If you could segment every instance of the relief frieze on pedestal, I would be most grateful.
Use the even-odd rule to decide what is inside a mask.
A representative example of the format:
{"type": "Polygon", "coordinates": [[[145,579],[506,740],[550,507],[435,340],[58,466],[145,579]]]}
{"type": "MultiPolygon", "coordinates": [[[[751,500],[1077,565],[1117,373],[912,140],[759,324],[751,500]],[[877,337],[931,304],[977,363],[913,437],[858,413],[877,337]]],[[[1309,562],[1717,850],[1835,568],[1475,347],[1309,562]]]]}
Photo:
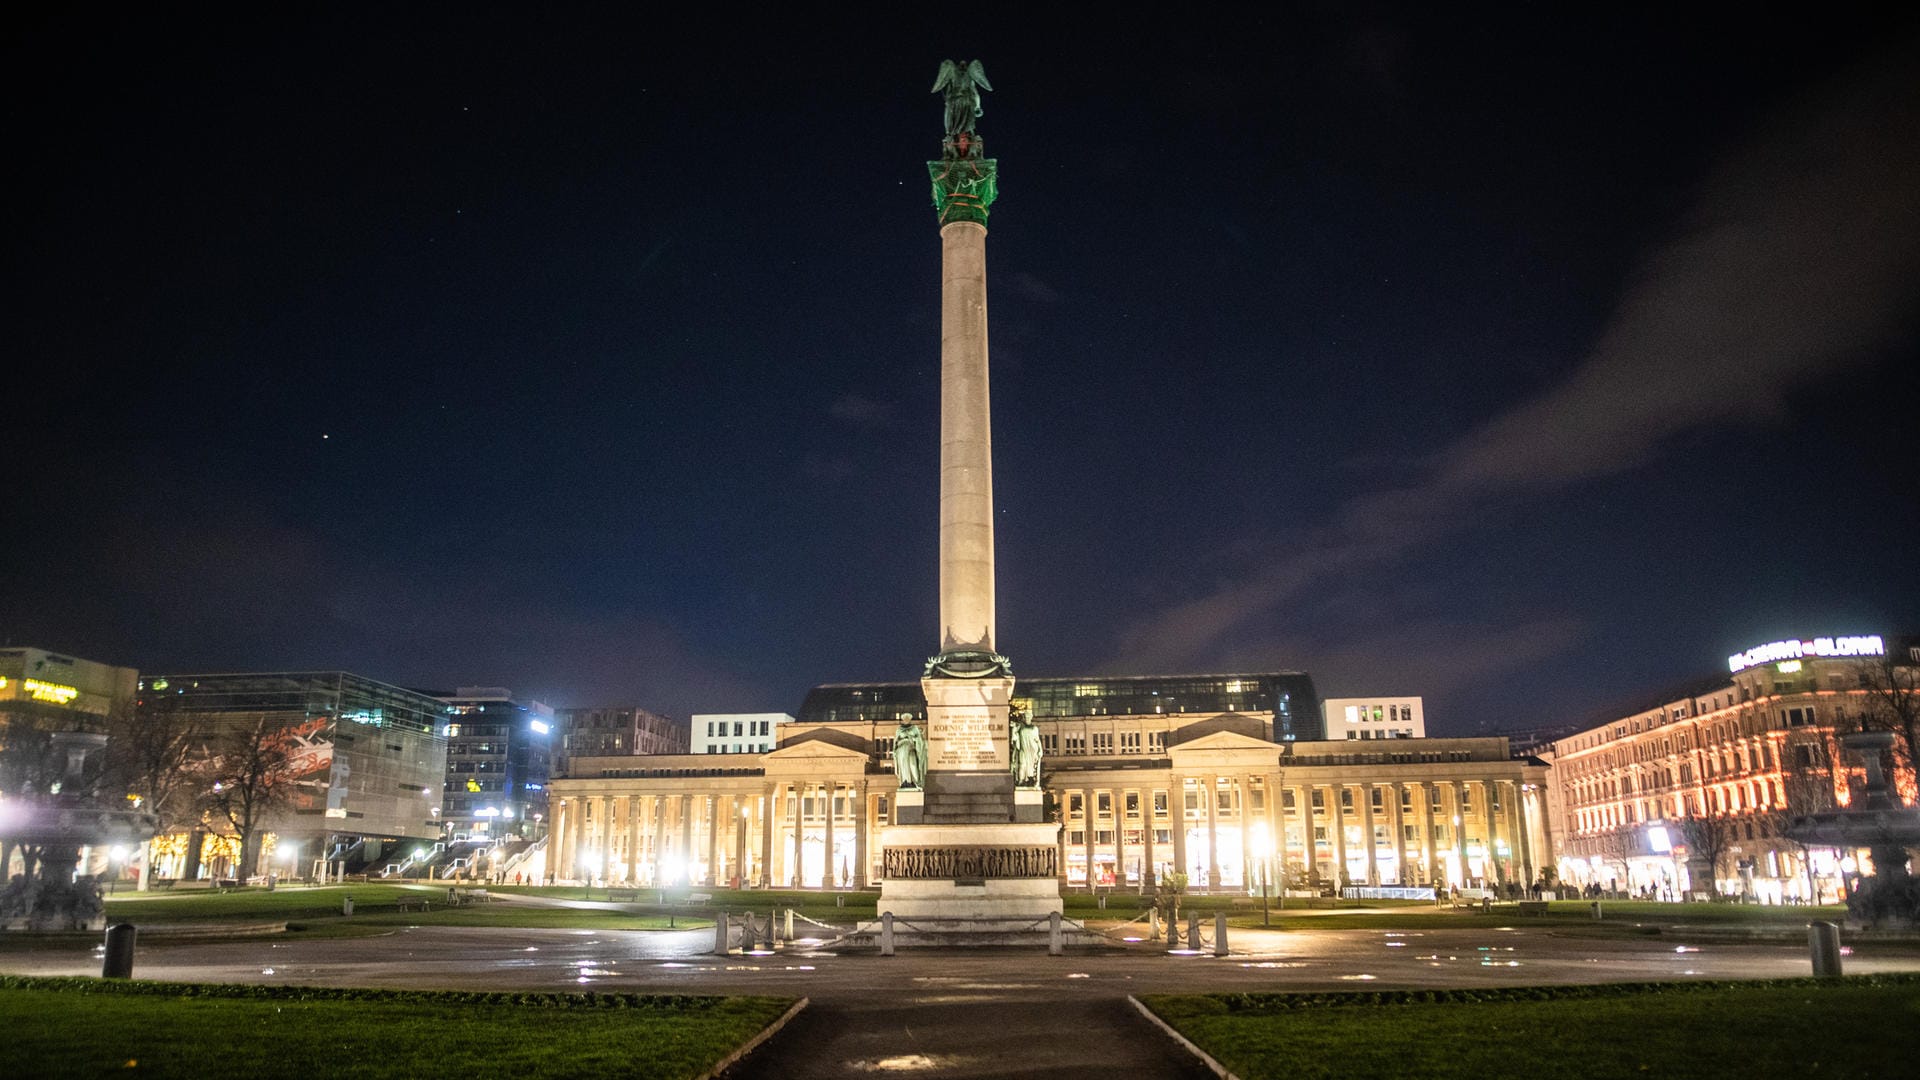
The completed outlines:
{"type": "Polygon", "coordinates": [[[896,880],[1044,878],[1058,877],[1058,850],[1051,846],[954,846],[950,847],[890,847],[884,852],[883,877],[896,880]]]}

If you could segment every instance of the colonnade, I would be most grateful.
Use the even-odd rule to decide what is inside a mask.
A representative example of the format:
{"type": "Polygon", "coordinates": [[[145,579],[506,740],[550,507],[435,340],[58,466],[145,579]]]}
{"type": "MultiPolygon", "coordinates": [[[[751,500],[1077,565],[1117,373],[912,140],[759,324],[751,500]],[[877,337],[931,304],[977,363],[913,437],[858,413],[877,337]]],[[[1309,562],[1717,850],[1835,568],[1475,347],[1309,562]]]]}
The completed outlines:
{"type": "Polygon", "coordinates": [[[598,881],[648,887],[672,885],[865,888],[878,854],[871,845],[872,830],[883,822],[886,795],[870,790],[866,781],[782,781],[671,793],[648,791],[568,794],[557,782],[551,794],[554,807],[549,844],[549,876],[556,880],[598,881]]]}
{"type": "Polygon", "coordinates": [[[1060,858],[1072,884],[1151,886],[1164,869],[1186,870],[1191,889],[1258,889],[1263,865],[1277,890],[1285,869],[1293,886],[1525,884],[1534,880],[1546,829],[1527,812],[1526,784],[1502,779],[1391,781],[1302,778],[1292,775],[1233,772],[1175,773],[1159,784],[1136,785],[1119,778],[1056,776],[1053,792],[1064,813],[1060,858]]]}

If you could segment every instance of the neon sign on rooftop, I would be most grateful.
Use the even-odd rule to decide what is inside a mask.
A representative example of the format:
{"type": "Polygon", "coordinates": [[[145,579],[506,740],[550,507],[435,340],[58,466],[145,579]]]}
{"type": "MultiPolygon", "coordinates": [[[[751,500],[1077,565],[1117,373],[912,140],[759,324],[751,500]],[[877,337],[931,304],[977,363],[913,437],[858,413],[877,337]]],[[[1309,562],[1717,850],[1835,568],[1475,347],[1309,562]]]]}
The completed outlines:
{"type": "Polygon", "coordinates": [[[1738,672],[1746,668],[1774,662],[1796,660],[1806,657],[1853,657],[1885,655],[1883,639],[1878,635],[1861,636],[1821,637],[1803,640],[1791,639],[1760,645],[1729,657],[1730,672],[1738,672]]]}

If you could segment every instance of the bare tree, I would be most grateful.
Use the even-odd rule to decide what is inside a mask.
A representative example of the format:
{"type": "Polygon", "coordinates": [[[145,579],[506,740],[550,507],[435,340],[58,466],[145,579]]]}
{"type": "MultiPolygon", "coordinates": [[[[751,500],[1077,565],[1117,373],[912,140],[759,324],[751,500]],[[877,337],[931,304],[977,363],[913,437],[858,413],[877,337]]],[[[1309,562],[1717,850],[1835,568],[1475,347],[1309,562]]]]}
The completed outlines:
{"type": "Polygon", "coordinates": [[[1684,813],[1668,822],[1679,842],[1686,847],[1689,864],[1704,864],[1707,870],[1708,890],[1711,896],[1719,898],[1718,878],[1728,850],[1740,839],[1741,823],[1723,810],[1714,809],[1703,792],[1698,799],[1688,796],[1684,813]]]}
{"type": "Polygon", "coordinates": [[[214,738],[200,774],[209,782],[202,795],[204,807],[227,822],[240,842],[237,876],[244,878],[258,862],[260,831],[270,818],[291,805],[311,764],[307,739],[330,722],[323,717],[291,725],[264,715],[251,721],[238,720],[214,738]]]}
{"type": "MultiPolygon", "coordinates": [[[[109,715],[108,781],[111,790],[119,789],[133,806],[156,816],[158,833],[169,832],[180,823],[198,819],[196,801],[201,792],[201,778],[196,767],[204,736],[204,722],[198,715],[179,707],[177,699],[159,695],[134,707],[120,709],[109,715]]],[[[141,847],[139,887],[144,892],[150,885],[151,840],[141,847]]]]}
{"type": "Polygon", "coordinates": [[[1864,707],[1858,722],[1863,729],[1890,731],[1896,734],[1890,777],[1899,796],[1909,804],[1914,803],[1917,795],[1915,769],[1920,763],[1920,665],[1911,657],[1890,649],[1885,656],[1860,660],[1854,666],[1860,689],[1865,691],[1864,707]]]}

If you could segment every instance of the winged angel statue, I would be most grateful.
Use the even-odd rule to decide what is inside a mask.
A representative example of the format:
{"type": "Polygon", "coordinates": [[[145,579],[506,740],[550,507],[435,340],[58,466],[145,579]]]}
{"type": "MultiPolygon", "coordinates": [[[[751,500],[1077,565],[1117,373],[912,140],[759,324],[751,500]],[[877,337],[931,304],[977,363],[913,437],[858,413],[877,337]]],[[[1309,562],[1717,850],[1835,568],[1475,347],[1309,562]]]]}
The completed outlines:
{"type": "Polygon", "coordinates": [[[942,61],[932,92],[945,92],[945,127],[947,136],[975,133],[975,120],[983,113],[978,89],[992,90],[980,61],[976,59],[964,64],[951,59],[942,61]]]}

